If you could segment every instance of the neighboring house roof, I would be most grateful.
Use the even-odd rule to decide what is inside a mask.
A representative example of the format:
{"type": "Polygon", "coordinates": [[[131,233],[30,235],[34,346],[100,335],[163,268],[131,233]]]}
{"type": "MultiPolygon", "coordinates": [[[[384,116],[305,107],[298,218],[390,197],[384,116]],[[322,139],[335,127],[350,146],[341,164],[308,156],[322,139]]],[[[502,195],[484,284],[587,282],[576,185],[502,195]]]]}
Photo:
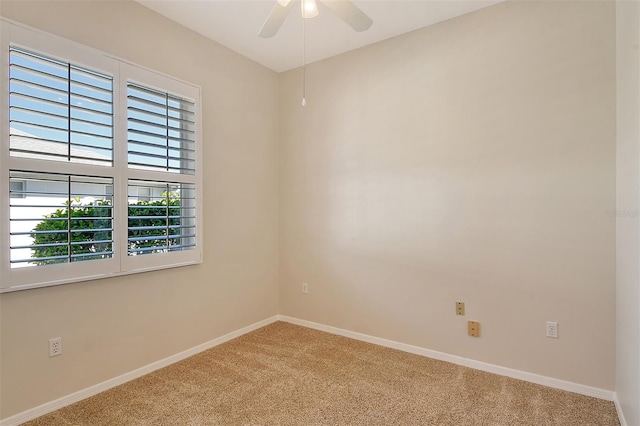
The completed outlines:
{"type": "MultiPolygon", "coordinates": [[[[63,143],[58,143],[40,139],[36,136],[20,130],[10,127],[10,146],[13,151],[11,155],[17,157],[47,159],[51,159],[51,156],[60,157],[66,157],[68,154],[68,145],[63,143]]],[[[71,149],[72,157],[78,157],[78,162],[82,162],[90,164],[101,164],[112,161],[112,158],[91,150],[76,147],[72,144],[71,149]]]]}

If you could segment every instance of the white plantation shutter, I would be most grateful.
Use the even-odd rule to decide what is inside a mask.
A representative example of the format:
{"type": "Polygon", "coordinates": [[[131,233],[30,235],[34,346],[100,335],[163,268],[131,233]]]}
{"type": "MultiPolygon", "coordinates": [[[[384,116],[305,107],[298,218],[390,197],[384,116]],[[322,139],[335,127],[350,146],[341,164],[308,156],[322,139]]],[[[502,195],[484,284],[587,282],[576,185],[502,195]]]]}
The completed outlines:
{"type": "Polygon", "coordinates": [[[127,87],[128,135],[128,163],[130,167],[148,170],[156,170],[182,174],[195,174],[195,103],[190,100],[132,83],[128,83],[127,87]]]}
{"type": "Polygon", "coordinates": [[[136,200],[130,196],[130,200],[128,208],[128,249],[130,255],[168,252],[194,249],[196,245],[196,206],[195,185],[186,183],[165,183],[129,180],[129,194],[140,193],[141,189],[150,189],[149,200],[136,200]]]}
{"type": "Polygon", "coordinates": [[[28,158],[64,161],[111,166],[113,162],[113,82],[110,76],[18,48],[10,48],[10,155],[28,158]]]}
{"type": "Polygon", "coordinates": [[[136,175],[144,179],[129,179],[128,184],[128,255],[133,256],[145,254],[193,250],[196,246],[196,163],[195,153],[196,141],[195,102],[185,97],[151,88],[137,83],[127,82],[127,95],[128,167],[137,170],[136,175]],[[161,180],[157,179],[159,175],[165,177],[161,180]],[[178,176],[181,181],[174,181],[178,176]]]}
{"type": "Polygon", "coordinates": [[[3,147],[8,147],[8,170],[4,169],[9,182],[8,218],[2,227],[8,230],[8,256],[3,256],[16,284],[28,284],[35,281],[58,280],[78,274],[85,275],[88,268],[68,267],[78,262],[92,260],[109,261],[91,269],[103,273],[113,266],[114,244],[114,226],[112,202],[106,200],[106,187],[113,186],[114,134],[114,87],[112,75],[20,47],[10,46],[8,51],[8,103],[2,106],[7,109],[9,143],[3,147]],[[65,270],[44,268],[47,272],[24,272],[26,270],[61,264],[68,265],[65,270]]]}
{"type": "Polygon", "coordinates": [[[113,183],[114,179],[43,173],[10,171],[10,182],[21,182],[23,186],[20,199],[11,200],[10,234],[11,268],[110,258],[113,254],[113,217],[111,203],[106,201],[106,188],[113,183]]]}

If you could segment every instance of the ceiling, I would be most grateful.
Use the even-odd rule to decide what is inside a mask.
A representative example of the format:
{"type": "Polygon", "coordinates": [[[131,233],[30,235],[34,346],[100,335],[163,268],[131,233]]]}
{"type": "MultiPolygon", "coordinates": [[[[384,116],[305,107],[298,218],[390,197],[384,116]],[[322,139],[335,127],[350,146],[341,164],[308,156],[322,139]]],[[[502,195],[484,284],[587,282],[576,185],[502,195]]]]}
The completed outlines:
{"type": "MultiPolygon", "coordinates": [[[[302,65],[302,20],[299,5],[294,5],[278,33],[272,38],[264,39],[256,36],[277,0],[135,0],[139,3],[277,72],[282,72],[302,65]]],[[[354,4],[373,20],[373,25],[366,31],[358,33],[333,14],[322,2],[318,2],[319,16],[306,20],[306,62],[310,63],[468,13],[498,3],[502,0],[353,0],[354,4]]]]}

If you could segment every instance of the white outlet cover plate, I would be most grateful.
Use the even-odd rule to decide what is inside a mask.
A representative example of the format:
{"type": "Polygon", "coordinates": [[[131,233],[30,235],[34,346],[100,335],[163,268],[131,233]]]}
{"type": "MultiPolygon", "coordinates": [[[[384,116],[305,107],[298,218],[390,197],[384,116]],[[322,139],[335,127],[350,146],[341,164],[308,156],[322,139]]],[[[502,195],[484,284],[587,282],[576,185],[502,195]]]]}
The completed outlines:
{"type": "Polygon", "coordinates": [[[61,337],[56,337],[58,338],[53,338],[49,340],[49,356],[52,357],[57,356],[62,354],[62,341],[61,337]]]}
{"type": "Polygon", "coordinates": [[[557,338],[559,337],[558,328],[558,323],[554,321],[547,321],[546,324],[546,336],[552,338],[557,338]]]}

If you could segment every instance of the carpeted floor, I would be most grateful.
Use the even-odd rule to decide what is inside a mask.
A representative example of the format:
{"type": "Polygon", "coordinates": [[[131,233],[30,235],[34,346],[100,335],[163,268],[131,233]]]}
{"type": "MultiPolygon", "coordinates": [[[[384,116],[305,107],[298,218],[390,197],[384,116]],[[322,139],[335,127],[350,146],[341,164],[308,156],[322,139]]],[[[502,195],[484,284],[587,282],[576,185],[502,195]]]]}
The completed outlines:
{"type": "Polygon", "coordinates": [[[495,375],[282,322],[277,322],[180,362],[32,421],[28,425],[454,425],[619,425],[614,403],[495,375]]]}

